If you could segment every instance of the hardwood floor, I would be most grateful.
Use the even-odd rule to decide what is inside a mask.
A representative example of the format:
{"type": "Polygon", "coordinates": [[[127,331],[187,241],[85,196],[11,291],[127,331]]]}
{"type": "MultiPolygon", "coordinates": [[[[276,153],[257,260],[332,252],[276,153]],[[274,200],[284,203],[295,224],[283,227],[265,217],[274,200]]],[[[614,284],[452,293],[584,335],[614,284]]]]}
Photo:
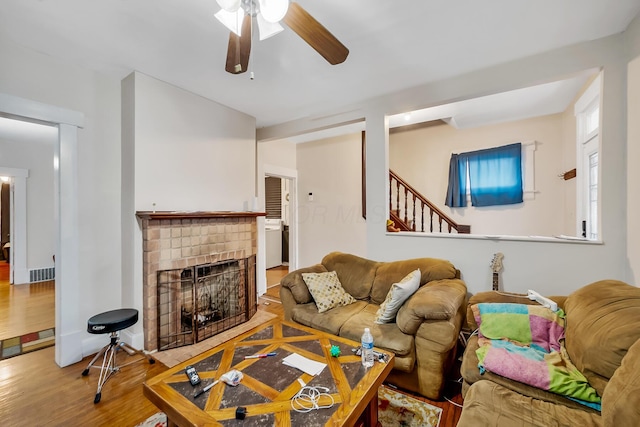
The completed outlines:
{"type": "Polygon", "coordinates": [[[55,323],[55,281],[50,281],[31,284],[9,285],[9,264],[4,261],[0,261],[0,339],[6,339],[54,327],[55,323]]]}
{"type": "MultiPolygon", "coordinates": [[[[92,369],[88,376],[83,377],[82,372],[90,360],[90,356],[71,366],[60,368],[54,363],[54,347],[0,361],[0,412],[2,425],[13,426],[107,426],[132,427],[158,411],[142,394],[142,384],[145,380],[166,370],[166,366],[158,362],[151,364],[139,356],[129,356],[123,352],[119,352],[119,363],[140,359],[131,365],[125,366],[110,379],[103,388],[101,403],[93,404],[99,373],[99,369],[92,369]]],[[[439,427],[454,427],[460,416],[461,409],[446,401],[433,401],[415,396],[419,399],[444,409],[439,427]]],[[[31,303],[38,304],[37,298],[27,298],[22,321],[15,322],[29,332],[41,327],[29,323],[31,318],[26,313],[32,310],[31,303]]],[[[259,298],[259,309],[271,312],[283,318],[284,312],[282,305],[259,298]]],[[[460,386],[452,381],[444,395],[461,404],[460,386]]],[[[12,311],[11,307],[2,306],[0,312],[5,316],[5,311],[12,311]]],[[[34,287],[33,293],[37,295],[41,292],[34,287]]],[[[2,304],[6,304],[5,297],[2,293],[2,304]]]]}
{"type": "Polygon", "coordinates": [[[51,328],[55,326],[55,300],[54,289],[56,284],[52,281],[33,284],[13,285],[7,286],[0,284],[0,323],[2,327],[0,333],[0,339],[5,339],[51,328]],[[7,301],[11,301],[11,307],[8,306],[7,301]]]}
{"type": "Polygon", "coordinates": [[[288,274],[289,270],[288,266],[280,266],[272,268],[266,270],[266,274],[267,288],[273,285],[277,285],[284,276],[288,274]]]}

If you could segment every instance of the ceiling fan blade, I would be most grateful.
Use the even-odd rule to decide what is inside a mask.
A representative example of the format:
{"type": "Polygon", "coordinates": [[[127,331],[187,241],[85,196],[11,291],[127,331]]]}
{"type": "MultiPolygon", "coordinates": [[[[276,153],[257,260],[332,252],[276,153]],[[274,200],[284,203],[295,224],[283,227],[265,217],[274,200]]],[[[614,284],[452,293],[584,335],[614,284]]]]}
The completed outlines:
{"type": "Polygon", "coordinates": [[[288,10],[283,20],[286,24],[331,64],[334,65],[344,62],[349,54],[349,50],[321,24],[307,12],[296,2],[291,2],[288,10]]]}
{"type": "Polygon", "coordinates": [[[230,33],[228,47],[225,70],[230,73],[234,74],[238,74],[246,72],[248,68],[249,59],[251,48],[251,18],[248,14],[244,16],[241,32],[242,36],[240,37],[232,32],[230,33]]]}

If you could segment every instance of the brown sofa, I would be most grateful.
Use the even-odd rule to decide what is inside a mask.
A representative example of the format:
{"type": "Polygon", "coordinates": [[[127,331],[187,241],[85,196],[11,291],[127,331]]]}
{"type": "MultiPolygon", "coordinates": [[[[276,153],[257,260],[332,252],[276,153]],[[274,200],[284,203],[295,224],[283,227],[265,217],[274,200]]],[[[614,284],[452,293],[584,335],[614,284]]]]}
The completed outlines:
{"type": "Polygon", "coordinates": [[[430,258],[423,258],[392,262],[377,262],[348,254],[333,252],[324,257],[320,264],[290,272],[282,281],[280,293],[286,319],[359,342],[365,327],[370,327],[375,346],[392,352],[396,355],[394,368],[388,378],[389,382],[432,399],[439,399],[445,383],[445,376],[455,358],[459,332],[465,316],[466,285],[459,278],[459,271],[448,261],[430,258]],[[335,271],[344,289],[356,299],[355,303],[333,308],[326,312],[319,313],[301,273],[335,271]],[[409,273],[418,268],[421,272],[420,288],[403,305],[397,314],[396,323],[380,324],[373,323],[380,304],[384,301],[392,284],[400,281],[409,273]]]}
{"type": "MultiPolygon", "coordinates": [[[[469,339],[463,358],[462,366],[464,407],[457,427],[476,426],[538,426],[542,427],[557,426],[640,426],[640,289],[618,281],[604,280],[586,286],[565,297],[550,297],[566,312],[565,347],[571,360],[602,398],[602,413],[562,396],[544,391],[488,372],[480,375],[475,351],[478,347],[477,337],[473,336],[469,339]]],[[[469,306],[482,302],[535,303],[522,295],[491,292],[483,292],[470,297],[469,306]]],[[[477,326],[470,308],[467,314],[467,322],[473,330],[477,326]]]]}

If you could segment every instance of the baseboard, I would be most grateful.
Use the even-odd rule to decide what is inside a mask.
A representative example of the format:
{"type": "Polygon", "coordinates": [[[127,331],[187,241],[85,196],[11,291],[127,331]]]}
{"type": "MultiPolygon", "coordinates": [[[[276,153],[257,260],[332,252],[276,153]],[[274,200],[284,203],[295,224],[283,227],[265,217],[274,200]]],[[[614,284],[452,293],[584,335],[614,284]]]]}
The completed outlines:
{"type": "Polygon", "coordinates": [[[132,346],[132,347],[136,349],[143,350],[144,348],[144,332],[136,333],[132,332],[128,330],[125,330],[120,333],[121,340],[132,346]]]}
{"type": "Polygon", "coordinates": [[[84,343],[83,341],[84,331],[77,331],[65,334],[58,334],[56,329],[56,342],[55,346],[56,362],[61,368],[81,361],[84,356],[83,351],[84,343]]]}
{"type": "Polygon", "coordinates": [[[109,334],[91,334],[90,336],[82,340],[82,357],[90,356],[96,353],[110,342],[109,334]]]}
{"type": "Polygon", "coordinates": [[[28,284],[29,282],[29,270],[25,268],[15,268],[14,266],[14,277],[13,284],[28,284]]]}

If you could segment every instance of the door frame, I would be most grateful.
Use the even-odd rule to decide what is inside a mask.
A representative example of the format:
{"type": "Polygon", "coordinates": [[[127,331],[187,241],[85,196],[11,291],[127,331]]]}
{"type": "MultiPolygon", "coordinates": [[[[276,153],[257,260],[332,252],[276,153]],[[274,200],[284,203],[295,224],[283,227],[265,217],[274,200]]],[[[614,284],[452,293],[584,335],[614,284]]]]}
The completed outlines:
{"type": "Polygon", "coordinates": [[[55,361],[61,368],[82,360],[82,338],[85,331],[80,327],[83,323],[79,316],[80,310],[79,258],[78,197],[77,179],[78,161],[78,128],[84,127],[84,113],[6,94],[0,92],[0,115],[9,118],[58,126],[58,137],[54,151],[54,195],[55,249],[56,256],[55,263],[55,361]]]}
{"type": "MultiPolygon", "coordinates": [[[[258,200],[261,206],[263,206],[265,197],[264,178],[267,176],[277,177],[289,180],[290,184],[289,192],[290,196],[289,205],[290,214],[289,221],[289,272],[298,268],[298,229],[297,225],[298,217],[297,186],[297,170],[269,164],[264,164],[258,180],[258,200]]],[[[266,291],[266,253],[264,217],[258,217],[258,246],[260,273],[258,280],[258,295],[263,295],[266,291]]]]}
{"type": "Polygon", "coordinates": [[[11,244],[10,257],[10,275],[9,280],[11,284],[28,282],[29,277],[27,266],[27,229],[26,180],[30,174],[28,169],[4,167],[0,167],[0,176],[11,176],[10,185],[10,207],[9,211],[10,221],[10,240],[11,244]]]}

